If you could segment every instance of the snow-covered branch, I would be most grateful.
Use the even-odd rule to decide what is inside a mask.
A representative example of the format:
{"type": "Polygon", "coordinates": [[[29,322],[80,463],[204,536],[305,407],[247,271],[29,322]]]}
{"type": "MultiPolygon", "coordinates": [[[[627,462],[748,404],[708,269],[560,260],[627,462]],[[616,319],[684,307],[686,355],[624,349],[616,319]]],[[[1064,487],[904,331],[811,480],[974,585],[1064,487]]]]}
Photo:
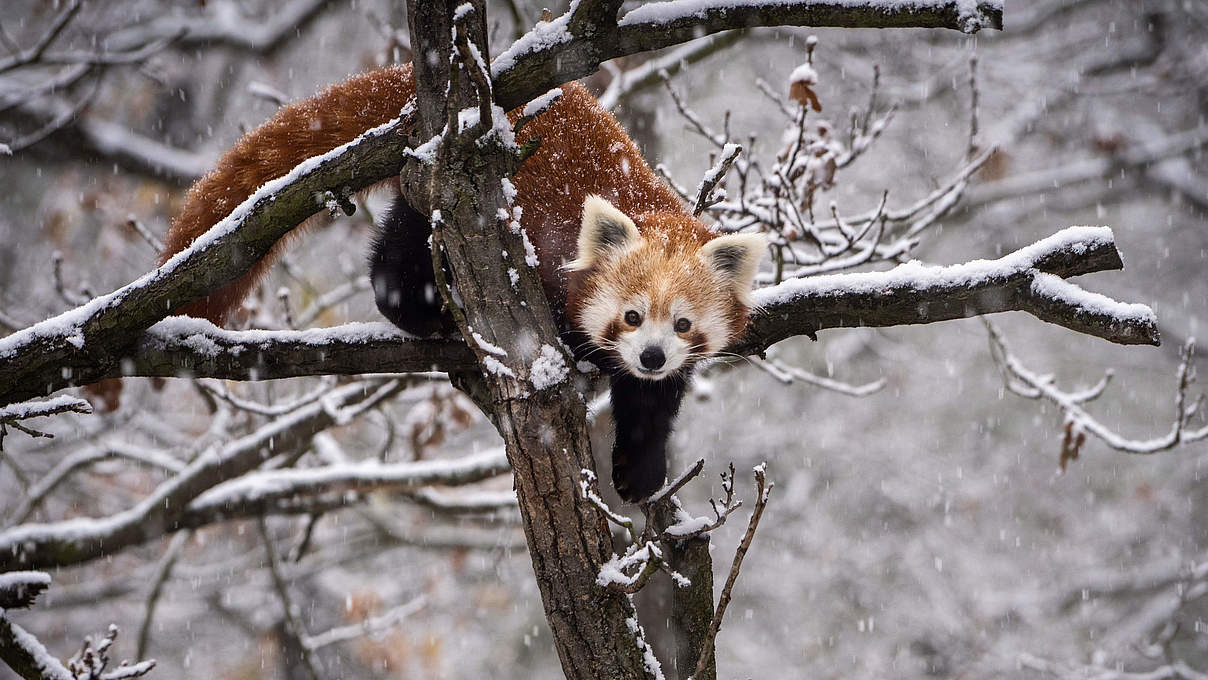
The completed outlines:
{"type": "Polygon", "coordinates": [[[349,625],[337,627],[312,636],[307,636],[302,640],[303,646],[311,650],[315,650],[341,642],[375,634],[393,627],[410,616],[422,610],[427,604],[426,598],[421,595],[380,615],[349,625]]]}
{"type": "MultiPolygon", "coordinates": [[[[365,391],[364,384],[353,384],[328,395],[323,400],[277,420],[225,448],[219,457],[223,470],[211,458],[209,466],[191,465],[133,509],[101,520],[70,520],[54,524],[19,526],[0,535],[0,542],[19,552],[12,560],[25,564],[67,564],[94,557],[89,545],[96,541],[109,551],[151,540],[168,531],[202,527],[213,523],[280,513],[289,514],[324,512],[362,502],[370,490],[386,489],[424,494],[431,485],[455,486],[468,484],[506,473],[510,468],[502,448],[453,460],[383,464],[375,462],[333,464],[318,468],[265,470],[233,477],[250,462],[247,455],[259,443],[261,455],[286,453],[305,429],[312,429],[322,424],[310,421],[338,414],[338,405],[365,391]],[[221,472],[232,473],[231,481],[216,483],[191,500],[177,492],[178,501],[165,501],[174,489],[186,486],[199,487],[221,472]],[[151,523],[155,528],[133,529],[130,523],[151,523]],[[262,448],[266,441],[273,440],[273,451],[262,448]],[[171,511],[176,502],[184,502],[180,512],[171,511]],[[284,429],[280,420],[291,424],[284,429]]],[[[459,499],[433,494],[418,501],[452,511],[482,511],[515,505],[515,496],[509,493],[459,499]]],[[[380,391],[355,406],[359,407],[387,396],[380,391]]]]}
{"type": "Polygon", "coordinates": [[[0,574],[0,660],[25,680],[121,680],[143,676],[155,668],[155,661],[151,660],[131,664],[124,661],[115,668],[109,669],[109,653],[118,633],[117,626],[110,625],[105,635],[98,640],[87,637],[80,651],[65,664],[49,652],[39,640],[9,619],[12,610],[31,607],[35,596],[50,586],[51,577],[43,572],[21,571],[0,574]]]}
{"type": "MultiPolygon", "coordinates": [[[[792,280],[756,291],[758,307],[748,327],[747,336],[731,350],[743,354],[757,354],[787,338],[832,328],[921,324],[1007,311],[1024,311],[1051,323],[1122,344],[1158,344],[1158,332],[1152,311],[1142,305],[1122,303],[1082,289],[1062,278],[1123,267],[1110,228],[1072,227],[994,261],[979,260],[940,268],[910,262],[888,271],[818,276],[792,280]]],[[[369,366],[378,372],[458,371],[475,365],[471,349],[455,340],[409,338],[387,324],[367,323],[301,331],[228,331],[201,320],[174,317],[151,328],[110,362],[98,365],[79,364],[74,373],[65,376],[56,369],[38,375],[39,383],[55,389],[119,375],[168,377],[183,375],[240,380],[257,380],[312,375],[364,373],[369,366]]],[[[21,369],[0,364],[0,371],[21,369]]]]}
{"type": "Polygon", "coordinates": [[[53,438],[53,434],[34,429],[20,422],[29,419],[49,416],[69,412],[74,413],[87,414],[92,412],[92,407],[87,401],[69,396],[63,395],[52,399],[14,404],[0,409],[0,450],[3,450],[3,442],[9,426],[32,437],[53,438]]]}
{"type": "Polygon", "coordinates": [[[754,292],[758,309],[749,322],[747,336],[732,349],[744,354],[756,354],[782,339],[827,328],[869,326],[878,327],[926,323],[1007,311],[1025,311],[1045,321],[1122,344],[1159,344],[1155,315],[1146,305],[1120,303],[1101,295],[1089,293],[1060,278],[1123,267],[1110,229],[1103,227],[1071,227],[996,260],[980,260],[944,267],[930,267],[914,261],[884,272],[823,275],[789,281],[754,292]]]}
{"type": "Polygon", "coordinates": [[[51,580],[49,575],[43,572],[31,571],[15,571],[0,574],[0,610],[7,609],[30,608],[38,596],[49,587],[51,580]]]}
{"type": "Polygon", "coordinates": [[[1002,27],[1003,3],[999,0],[926,0],[889,4],[872,0],[801,0],[793,3],[780,0],[680,0],[645,4],[616,19],[616,9],[620,3],[584,3],[590,10],[581,6],[547,22],[541,22],[501,54],[492,64],[496,101],[505,108],[517,106],[561,83],[593,73],[600,63],[616,57],[664,48],[722,31],[767,26],[861,27],[878,28],[908,27],[945,28],[967,32],[1002,27]]]}
{"type": "Polygon", "coordinates": [[[9,620],[9,612],[0,610],[0,660],[6,664],[24,680],[75,680],[60,661],[49,653],[39,640],[19,626],[9,620]]]}
{"type": "Polygon", "coordinates": [[[452,486],[468,484],[499,475],[510,469],[503,449],[495,449],[455,460],[440,460],[385,464],[374,462],[300,469],[268,470],[248,474],[210,489],[190,503],[189,512],[250,516],[272,507],[276,501],[310,495],[338,493],[346,490],[361,492],[384,488],[408,490],[435,484],[452,486]]]}
{"type": "Polygon", "coordinates": [[[348,384],[334,390],[325,398],[270,421],[256,430],[221,447],[210,448],[197,457],[179,473],[162,484],[133,508],[102,518],[77,518],[49,524],[26,524],[0,532],[0,571],[24,566],[73,564],[153,539],[182,526],[182,518],[191,502],[211,488],[249,472],[271,456],[304,449],[315,434],[343,422],[341,409],[363,406],[392,396],[401,386],[395,381],[369,380],[348,384]]]}
{"type": "Polygon", "coordinates": [[[464,369],[474,366],[473,354],[463,342],[436,338],[420,339],[408,336],[392,325],[382,322],[352,323],[334,327],[296,331],[234,331],[218,328],[207,321],[185,317],[175,317],[158,323],[141,336],[126,357],[127,361],[113,369],[107,377],[126,375],[170,377],[184,375],[235,380],[257,380],[314,375],[360,374],[367,371],[397,373],[464,369]]]}

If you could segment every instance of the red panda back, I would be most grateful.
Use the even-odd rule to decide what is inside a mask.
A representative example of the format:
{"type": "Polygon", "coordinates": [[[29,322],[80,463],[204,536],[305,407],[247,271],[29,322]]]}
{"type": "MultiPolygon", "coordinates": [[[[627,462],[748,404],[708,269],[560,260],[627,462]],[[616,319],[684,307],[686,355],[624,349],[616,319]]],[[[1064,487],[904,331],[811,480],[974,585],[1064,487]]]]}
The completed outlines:
{"type": "MultiPolygon", "coordinates": [[[[576,258],[577,239],[585,198],[590,195],[600,196],[628,215],[634,216],[647,213],[672,213],[688,216],[679,197],[649,168],[636,145],[613,115],[601,107],[582,84],[572,82],[560,86],[563,94],[546,112],[525,126],[516,138],[521,144],[535,137],[541,140],[540,148],[521,166],[514,179],[517,190],[517,204],[523,208],[521,222],[534,244],[540,262],[539,269],[548,296],[557,303],[566,300],[564,264],[576,258]]],[[[708,240],[712,233],[702,230],[702,234],[692,234],[694,242],[708,240]]],[[[514,121],[519,112],[510,113],[514,121]]]]}
{"type": "MultiPolygon", "coordinates": [[[[687,215],[681,201],[652,171],[618,121],[602,108],[581,84],[574,82],[561,86],[563,94],[546,112],[525,126],[517,138],[521,142],[540,137],[542,146],[527,160],[514,178],[522,222],[538,253],[539,271],[548,295],[558,303],[566,298],[564,262],[574,259],[583,203],[588,194],[600,195],[630,215],[658,212],[687,215]]],[[[160,264],[187,247],[265,183],[288,172],[304,160],[351,141],[365,131],[395,118],[416,93],[410,63],[366,72],[332,86],[310,98],[284,107],[265,123],[250,132],[222,156],[216,168],[194,184],[188,192],[185,206],[167,234],[160,264]]],[[[284,240],[239,279],[203,299],[182,308],[178,313],[205,318],[221,326],[286,247],[284,240]]],[[[703,242],[712,236],[703,229],[691,240],[703,242]]],[[[512,120],[519,118],[519,108],[509,114],[512,120]]]]}

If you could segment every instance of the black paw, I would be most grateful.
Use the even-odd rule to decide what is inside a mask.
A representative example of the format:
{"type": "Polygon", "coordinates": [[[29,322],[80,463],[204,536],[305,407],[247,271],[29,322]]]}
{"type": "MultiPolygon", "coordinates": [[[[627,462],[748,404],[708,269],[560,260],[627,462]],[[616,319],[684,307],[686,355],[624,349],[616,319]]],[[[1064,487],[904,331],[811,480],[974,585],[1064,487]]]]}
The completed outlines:
{"type": "Polygon", "coordinates": [[[666,470],[665,458],[662,454],[650,455],[632,462],[614,450],[612,476],[614,487],[623,501],[636,503],[649,497],[659,490],[665,482],[666,470]]]}

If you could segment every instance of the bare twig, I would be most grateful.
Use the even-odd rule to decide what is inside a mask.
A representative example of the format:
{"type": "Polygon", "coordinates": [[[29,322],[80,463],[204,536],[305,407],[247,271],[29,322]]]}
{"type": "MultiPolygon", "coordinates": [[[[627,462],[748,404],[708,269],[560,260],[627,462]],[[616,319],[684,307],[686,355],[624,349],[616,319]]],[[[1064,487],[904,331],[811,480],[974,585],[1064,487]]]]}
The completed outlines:
{"type": "Polygon", "coordinates": [[[674,78],[685,66],[701,61],[734,44],[746,37],[747,31],[739,29],[727,32],[701,40],[688,43],[665,54],[651,59],[633,68],[615,74],[606,89],[599,97],[599,104],[607,109],[612,109],[635,94],[659,84],[663,79],[663,74],[674,78]]]}
{"type": "Polygon", "coordinates": [[[856,397],[864,397],[882,390],[887,385],[887,380],[883,378],[861,385],[854,385],[815,374],[773,358],[762,361],[757,361],[753,364],[784,384],[789,385],[796,381],[800,381],[845,395],[856,397]]]}
{"type": "Polygon", "coordinates": [[[729,143],[724,146],[719,159],[704,175],[697,189],[692,211],[693,216],[699,216],[712,205],[722,199],[713,196],[715,190],[743,149],[741,145],[729,143]]]}
{"type": "Polygon", "coordinates": [[[1122,436],[1085,411],[1082,404],[1101,393],[1101,386],[1076,392],[1066,392],[1056,386],[1051,377],[1039,375],[1030,370],[1011,352],[1004,336],[991,321],[982,319],[989,336],[992,357],[1003,373],[1006,387],[1019,396],[1032,399],[1046,399],[1062,409],[1071,434],[1085,432],[1093,435],[1113,449],[1130,454],[1153,454],[1169,450],[1179,445],[1208,438],[1208,425],[1198,429],[1189,429],[1188,425],[1200,410],[1201,401],[1197,400],[1188,405],[1186,392],[1194,378],[1194,362],[1195,338],[1189,339],[1182,348],[1176,379],[1173,420],[1169,433],[1147,440],[1134,440],[1122,436]]]}
{"type": "Polygon", "coordinates": [[[701,458],[672,481],[647,499],[644,504],[651,505],[659,503],[675,495],[680,489],[694,478],[702,472],[705,460],[701,458]]]}
{"type": "Polygon", "coordinates": [[[164,246],[162,240],[148,229],[145,225],[132,214],[127,220],[126,224],[146,242],[152,249],[155,253],[162,252],[164,246]]]}
{"type": "Polygon", "coordinates": [[[703,647],[705,651],[699,659],[693,677],[700,677],[711,660],[713,643],[720,628],[726,610],[732,597],[732,591],[740,571],[743,560],[752,542],[760,520],[768,501],[768,495],[774,484],[766,482],[766,464],[761,464],[754,468],[757,496],[747,530],[736,551],[735,557],[723,588],[703,647]]]}
{"type": "Polygon", "coordinates": [[[612,510],[597,493],[597,478],[594,471],[587,469],[581,470],[580,489],[584,498],[598,510],[606,519],[627,530],[630,540],[638,535],[631,519],[612,510]]]}
{"type": "Polygon", "coordinates": [[[141,658],[145,656],[150,640],[151,629],[156,608],[165,584],[169,577],[176,562],[192,534],[192,531],[184,531],[174,536],[155,570],[145,601],[143,619],[139,629],[136,657],[141,658]]]}
{"type": "Polygon", "coordinates": [[[333,628],[315,635],[305,637],[302,641],[304,647],[313,651],[338,643],[366,636],[370,636],[393,627],[424,608],[427,604],[426,596],[421,595],[408,602],[393,608],[379,615],[354,624],[333,628]]]}
{"type": "Polygon", "coordinates": [[[282,573],[279,559],[264,518],[260,518],[257,524],[267,556],[267,566],[271,574],[274,586],[281,604],[285,621],[285,630],[294,640],[296,647],[300,650],[304,669],[311,680],[319,680],[321,676],[317,660],[314,656],[311,648],[304,644],[306,633],[298,611],[292,601],[287,584],[282,573]]]}
{"type": "Polygon", "coordinates": [[[161,40],[168,36],[180,35],[179,43],[183,45],[212,44],[224,44],[258,52],[271,50],[285,40],[300,34],[299,29],[329,4],[327,0],[292,0],[274,5],[263,17],[240,16],[213,4],[205,6],[207,11],[195,14],[172,13],[162,15],[154,19],[105,36],[103,46],[110,50],[119,51],[161,40]]]}
{"type": "Polygon", "coordinates": [[[79,10],[81,6],[80,0],[70,0],[55,17],[41,37],[29,48],[4,60],[0,60],[0,73],[38,61],[45,51],[57,38],[79,10]]]}
{"type": "Polygon", "coordinates": [[[25,522],[50,494],[64,481],[77,471],[101,461],[113,458],[123,458],[171,472],[178,473],[184,469],[185,464],[166,454],[157,451],[145,449],[121,441],[111,441],[98,448],[88,448],[76,451],[63,458],[54,467],[27,490],[21,504],[13,511],[11,527],[25,522]]]}
{"type": "Polygon", "coordinates": [[[82,649],[67,662],[67,669],[76,680],[122,680],[143,676],[155,667],[154,660],[140,662],[132,665],[122,661],[118,668],[105,672],[109,662],[109,651],[116,640],[119,631],[117,627],[111,624],[106,633],[99,641],[95,641],[90,637],[86,637],[82,649]]]}

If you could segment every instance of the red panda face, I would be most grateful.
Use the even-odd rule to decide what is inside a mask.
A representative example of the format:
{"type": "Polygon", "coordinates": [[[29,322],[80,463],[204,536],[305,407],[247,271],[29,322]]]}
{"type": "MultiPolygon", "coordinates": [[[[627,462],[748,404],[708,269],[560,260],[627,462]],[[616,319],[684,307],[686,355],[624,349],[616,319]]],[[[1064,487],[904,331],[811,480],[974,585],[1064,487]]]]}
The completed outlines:
{"type": "Polygon", "coordinates": [[[744,330],[749,310],[749,291],[759,260],[766,249],[762,235],[734,235],[715,237],[694,219],[679,213],[647,213],[631,218],[601,198],[590,195],[585,202],[577,259],[567,267],[583,272],[583,280],[570,304],[573,323],[616,362],[616,367],[642,379],[657,380],[673,375],[733,343],[744,330]]]}

